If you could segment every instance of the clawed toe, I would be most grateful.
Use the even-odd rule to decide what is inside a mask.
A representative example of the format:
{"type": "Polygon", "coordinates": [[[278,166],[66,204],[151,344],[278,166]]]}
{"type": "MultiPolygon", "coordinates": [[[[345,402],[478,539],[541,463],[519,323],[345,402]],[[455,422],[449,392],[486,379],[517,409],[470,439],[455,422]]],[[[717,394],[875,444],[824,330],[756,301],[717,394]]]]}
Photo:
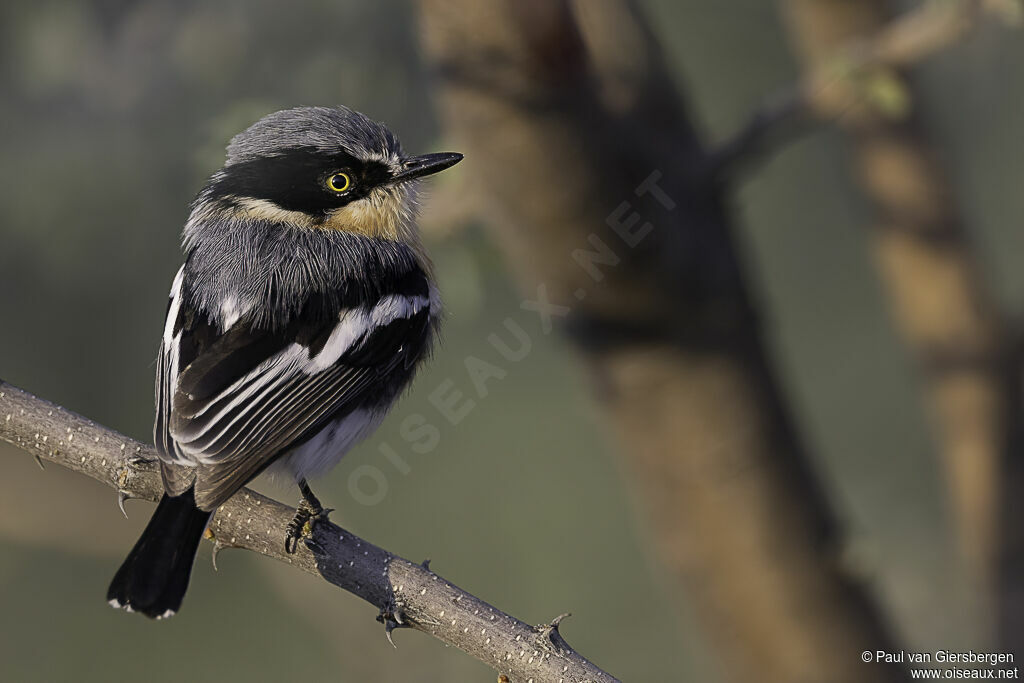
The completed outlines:
{"type": "Polygon", "coordinates": [[[285,541],[285,549],[288,554],[294,554],[297,549],[299,540],[305,535],[312,535],[313,529],[316,523],[328,520],[328,514],[334,510],[323,508],[318,500],[310,489],[305,479],[299,479],[297,483],[302,495],[302,500],[297,508],[295,516],[288,525],[285,541]]]}
{"type": "Polygon", "coordinates": [[[318,503],[314,509],[305,498],[297,508],[295,515],[287,527],[285,541],[285,551],[289,554],[294,554],[298,547],[298,542],[306,535],[311,535],[316,524],[329,521],[329,515],[334,509],[320,507],[318,503]]]}
{"type": "Polygon", "coordinates": [[[311,513],[300,504],[295,515],[287,527],[285,542],[285,551],[289,554],[294,554],[297,549],[298,542],[302,537],[305,526],[311,517],[311,513]]]}

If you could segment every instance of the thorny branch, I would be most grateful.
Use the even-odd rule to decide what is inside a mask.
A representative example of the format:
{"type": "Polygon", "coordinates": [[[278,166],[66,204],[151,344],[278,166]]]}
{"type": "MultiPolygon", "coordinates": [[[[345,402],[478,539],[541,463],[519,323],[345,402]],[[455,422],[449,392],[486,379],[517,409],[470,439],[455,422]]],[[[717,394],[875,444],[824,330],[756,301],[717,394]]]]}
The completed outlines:
{"type": "MultiPolygon", "coordinates": [[[[316,575],[378,607],[388,636],[396,627],[414,628],[460,649],[496,670],[512,683],[544,682],[609,683],[617,680],[574,651],[559,633],[560,616],[549,623],[533,627],[503,612],[443,579],[425,564],[412,563],[370,543],[331,523],[318,524],[294,556],[283,553],[283,531],[296,510],[246,488],[217,510],[207,533],[217,552],[223,548],[244,548],[291,564],[304,571],[316,575]]],[[[0,438],[35,456],[89,476],[117,490],[122,497],[157,500],[163,491],[152,447],[129,438],[0,380],[0,438]]]]}
{"type": "Polygon", "coordinates": [[[1019,24],[1023,13],[1019,0],[956,0],[949,2],[921,2],[918,7],[894,19],[882,30],[837,48],[832,58],[823,60],[796,83],[768,98],[753,114],[743,127],[710,155],[709,173],[717,178],[735,173],[736,169],[780,148],[799,133],[810,129],[815,121],[835,120],[859,108],[866,108],[892,118],[903,118],[907,113],[909,98],[894,72],[920,62],[951,46],[980,24],[983,16],[993,17],[1007,24],[1019,24]]]}

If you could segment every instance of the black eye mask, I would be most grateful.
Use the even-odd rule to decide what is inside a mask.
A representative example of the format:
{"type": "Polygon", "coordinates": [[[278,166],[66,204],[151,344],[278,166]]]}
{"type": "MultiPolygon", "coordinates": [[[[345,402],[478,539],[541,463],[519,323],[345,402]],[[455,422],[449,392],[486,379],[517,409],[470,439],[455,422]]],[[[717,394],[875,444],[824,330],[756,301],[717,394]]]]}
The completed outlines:
{"type": "Polygon", "coordinates": [[[210,199],[225,198],[251,198],[269,201],[286,210],[302,212],[315,217],[320,216],[364,197],[375,187],[391,180],[390,170],[383,163],[374,161],[364,162],[344,152],[329,154],[307,148],[295,148],[278,155],[239,162],[225,167],[223,174],[210,185],[210,199]],[[328,183],[332,177],[342,172],[349,177],[348,188],[342,192],[331,189],[328,183]]]}

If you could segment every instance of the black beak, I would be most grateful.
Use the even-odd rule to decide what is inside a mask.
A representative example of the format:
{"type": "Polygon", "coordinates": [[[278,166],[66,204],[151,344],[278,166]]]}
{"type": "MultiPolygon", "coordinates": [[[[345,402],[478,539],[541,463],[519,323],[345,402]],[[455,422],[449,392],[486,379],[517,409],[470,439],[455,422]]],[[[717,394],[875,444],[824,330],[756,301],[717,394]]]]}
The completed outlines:
{"type": "Polygon", "coordinates": [[[403,182],[436,173],[446,169],[456,164],[463,159],[463,155],[459,153],[443,152],[405,158],[401,165],[401,170],[393,176],[393,182],[403,182]]]}

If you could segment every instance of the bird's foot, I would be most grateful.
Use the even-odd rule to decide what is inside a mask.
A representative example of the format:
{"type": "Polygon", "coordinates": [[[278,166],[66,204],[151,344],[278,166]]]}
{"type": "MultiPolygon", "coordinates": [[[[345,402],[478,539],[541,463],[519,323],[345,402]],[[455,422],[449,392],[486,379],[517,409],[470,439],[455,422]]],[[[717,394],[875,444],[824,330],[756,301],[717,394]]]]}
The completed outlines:
{"type": "Polygon", "coordinates": [[[299,541],[306,536],[312,536],[315,525],[319,522],[329,520],[329,514],[334,510],[321,507],[318,502],[314,505],[304,498],[297,508],[295,515],[287,527],[285,542],[285,549],[288,554],[295,554],[299,541]]]}

